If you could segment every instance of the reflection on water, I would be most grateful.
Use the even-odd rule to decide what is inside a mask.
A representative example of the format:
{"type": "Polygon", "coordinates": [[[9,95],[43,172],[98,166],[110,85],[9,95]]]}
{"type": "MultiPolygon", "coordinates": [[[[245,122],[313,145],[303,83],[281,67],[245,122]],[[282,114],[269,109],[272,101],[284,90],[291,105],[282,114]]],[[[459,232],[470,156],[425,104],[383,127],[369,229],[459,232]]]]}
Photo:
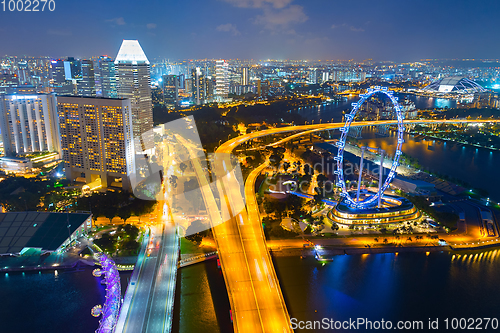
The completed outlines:
{"type": "Polygon", "coordinates": [[[195,264],[197,265],[188,266],[179,270],[178,274],[176,296],[176,301],[174,311],[174,322],[172,332],[185,333],[199,332],[208,333],[216,333],[220,332],[213,304],[206,267],[204,264],[195,264]]]}
{"type": "MultiPolygon", "coordinates": [[[[500,163],[500,152],[482,148],[473,147],[455,143],[438,140],[423,139],[415,140],[412,136],[405,134],[405,142],[402,150],[409,155],[418,159],[420,164],[424,167],[434,172],[458,179],[470,184],[474,187],[486,190],[495,201],[500,201],[500,190],[497,184],[500,184],[500,174],[496,168],[500,163]]],[[[380,147],[393,155],[395,150],[397,137],[393,133],[388,137],[379,137],[375,135],[375,130],[371,128],[363,131],[363,136],[362,143],[371,147],[380,147]]]]}
{"type": "MultiPolygon", "coordinates": [[[[316,123],[320,121],[320,119],[324,122],[338,122],[342,121],[342,110],[350,110],[351,104],[358,101],[360,97],[352,95],[341,101],[327,103],[317,106],[304,107],[299,109],[298,112],[309,122],[314,121],[316,123]]],[[[415,103],[415,108],[420,109],[447,108],[454,108],[458,105],[456,100],[439,98],[433,98],[418,96],[411,94],[396,94],[401,102],[405,97],[415,103]]]]}
{"type": "Polygon", "coordinates": [[[274,259],[287,302],[290,316],[299,320],[320,320],[325,317],[337,320],[349,320],[349,318],[366,318],[373,320],[421,320],[427,323],[429,318],[444,318],[496,317],[500,309],[499,299],[500,295],[500,262],[495,250],[484,251],[468,251],[465,261],[449,253],[414,253],[357,255],[336,256],[333,261],[323,266],[311,257],[304,259],[297,257],[278,257],[274,259]]]}

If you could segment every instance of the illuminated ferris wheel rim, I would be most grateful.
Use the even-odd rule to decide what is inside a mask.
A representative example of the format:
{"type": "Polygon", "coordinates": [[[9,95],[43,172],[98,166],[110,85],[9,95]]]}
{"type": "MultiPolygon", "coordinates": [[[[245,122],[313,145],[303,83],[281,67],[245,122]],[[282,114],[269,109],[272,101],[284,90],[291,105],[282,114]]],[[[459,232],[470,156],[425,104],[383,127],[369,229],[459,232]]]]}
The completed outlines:
{"type": "Polygon", "coordinates": [[[376,86],[367,90],[367,93],[359,95],[361,99],[356,103],[352,103],[352,108],[350,113],[345,116],[346,120],[344,127],[340,128],[341,133],[341,137],[335,145],[338,147],[338,153],[335,159],[337,163],[337,169],[335,172],[337,175],[337,186],[341,188],[341,196],[349,206],[359,209],[365,209],[373,206],[389,186],[391,182],[396,175],[396,170],[399,165],[399,160],[402,153],[401,149],[404,142],[403,136],[404,132],[404,126],[403,122],[404,118],[401,108],[398,102],[398,98],[393,95],[394,92],[387,89],[387,87],[380,87],[376,86]],[[382,186],[380,187],[378,192],[363,201],[358,202],[354,200],[347,191],[344,178],[343,163],[343,156],[348,132],[359,108],[372,96],[377,93],[381,93],[387,96],[391,101],[394,106],[398,122],[398,137],[395,156],[390,170],[382,186]]]}

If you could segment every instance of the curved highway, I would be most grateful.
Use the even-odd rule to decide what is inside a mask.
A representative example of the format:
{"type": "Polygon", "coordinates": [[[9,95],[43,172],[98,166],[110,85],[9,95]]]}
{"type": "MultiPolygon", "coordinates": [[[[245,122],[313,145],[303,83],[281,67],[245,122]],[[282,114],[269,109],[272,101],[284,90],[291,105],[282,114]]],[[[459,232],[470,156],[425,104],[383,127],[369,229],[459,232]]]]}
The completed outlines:
{"type": "MultiPolygon", "coordinates": [[[[227,222],[215,226],[213,230],[219,252],[219,255],[231,305],[235,332],[291,332],[290,321],[276,275],[267,248],[254,195],[249,194],[254,191],[252,179],[257,177],[265,166],[261,166],[250,174],[245,190],[247,201],[246,210],[241,207],[241,186],[226,168],[231,165],[231,153],[238,146],[247,141],[269,135],[298,131],[302,133],[293,134],[280,142],[283,142],[310,133],[344,127],[344,123],[327,123],[322,124],[293,126],[274,128],[239,136],[222,144],[216,151],[216,158],[213,166],[215,174],[222,180],[218,183],[221,196],[222,220],[227,222]]],[[[496,122],[500,120],[455,120],[408,120],[405,124],[477,123],[496,122]]],[[[361,126],[386,125],[398,124],[395,119],[385,121],[365,121],[352,123],[350,127],[361,126]]]]}

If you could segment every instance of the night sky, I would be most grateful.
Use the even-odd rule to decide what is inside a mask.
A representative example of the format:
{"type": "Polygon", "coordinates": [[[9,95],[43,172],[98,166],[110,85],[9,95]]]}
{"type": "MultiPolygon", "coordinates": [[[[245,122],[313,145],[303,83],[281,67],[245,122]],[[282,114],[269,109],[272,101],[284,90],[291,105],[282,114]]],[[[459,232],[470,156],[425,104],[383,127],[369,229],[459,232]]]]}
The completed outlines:
{"type": "Polygon", "coordinates": [[[467,1],[461,0],[343,0],[154,0],[56,0],[55,12],[22,13],[0,12],[0,55],[46,55],[54,57],[71,56],[80,58],[108,54],[114,58],[123,39],[138,39],[149,58],[188,59],[216,58],[267,59],[286,59],[361,60],[369,58],[376,60],[411,61],[432,58],[459,58],[500,59],[500,0],[467,1]]]}

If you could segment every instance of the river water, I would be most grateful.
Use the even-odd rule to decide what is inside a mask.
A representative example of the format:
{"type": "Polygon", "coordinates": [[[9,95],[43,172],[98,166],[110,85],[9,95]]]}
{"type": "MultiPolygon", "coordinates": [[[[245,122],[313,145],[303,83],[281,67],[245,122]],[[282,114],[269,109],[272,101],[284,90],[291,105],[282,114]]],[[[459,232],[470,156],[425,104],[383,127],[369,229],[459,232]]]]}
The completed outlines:
{"type": "MultiPolygon", "coordinates": [[[[500,311],[500,304],[498,300],[500,296],[500,260],[497,255],[497,251],[489,250],[480,257],[480,252],[465,252],[474,256],[452,261],[452,255],[448,253],[412,253],[338,256],[324,266],[313,258],[279,257],[274,260],[291,317],[303,321],[330,318],[341,321],[359,318],[366,318],[372,321],[384,319],[395,323],[400,320],[423,321],[427,329],[429,318],[440,320],[440,332],[444,331],[444,319],[449,318],[478,318],[483,317],[498,318],[500,311]]],[[[489,332],[494,330],[482,330],[489,332]]],[[[425,329],[420,331],[429,332],[425,329]]]]}
{"type": "MultiPolygon", "coordinates": [[[[464,181],[473,187],[483,189],[489,192],[490,198],[496,202],[500,202],[500,174],[497,169],[500,164],[500,151],[481,148],[445,141],[428,139],[416,140],[411,135],[405,134],[405,141],[402,150],[409,155],[418,159],[420,164],[430,171],[464,181]]],[[[380,147],[394,156],[397,139],[394,132],[388,137],[380,137],[376,136],[373,129],[367,129],[362,135],[361,143],[373,147],[380,147]]]]}
{"type": "MultiPolygon", "coordinates": [[[[312,106],[300,108],[297,112],[301,115],[309,122],[313,121],[317,123],[321,120],[324,122],[338,122],[342,121],[342,111],[351,109],[351,104],[358,101],[360,97],[352,95],[341,101],[325,103],[317,106],[312,106]]],[[[431,98],[413,95],[414,94],[396,94],[401,102],[405,97],[414,102],[417,109],[449,108],[455,108],[457,104],[456,100],[437,98],[431,98]]]]}
{"type": "MultiPolygon", "coordinates": [[[[87,333],[94,332],[98,327],[100,318],[94,318],[90,312],[93,306],[104,303],[105,297],[105,285],[100,285],[101,278],[97,278],[92,275],[92,267],[85,266],[76,269],[52,271],[4,273],[0,275],[0,333],[49,333],[60,332],[87,333]]],[[[120,273],[122,285],[122,293],[124,293],[130,273],[120,273]]]]}

